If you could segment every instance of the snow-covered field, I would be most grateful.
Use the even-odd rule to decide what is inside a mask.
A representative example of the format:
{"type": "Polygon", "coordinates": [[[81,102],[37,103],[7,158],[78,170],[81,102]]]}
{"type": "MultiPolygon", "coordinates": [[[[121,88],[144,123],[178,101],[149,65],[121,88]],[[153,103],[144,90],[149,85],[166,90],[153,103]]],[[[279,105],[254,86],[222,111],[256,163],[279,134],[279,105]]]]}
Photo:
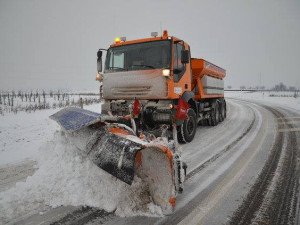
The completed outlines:
{"type": "MultiPolygon", "coordinates": [[[[17,114],[11,113],[0,116],[0,166],[7,164],[20,162],[24,160],[31,159],[35,160],[35,158],[41,145],[47,141],[52,139],[55,131],[60,129],[56,122],[52,121],[49,116],[60,110],[58,109],[48,109],[46,110],[38,110],[34,112],[29,113],[23,112],[18,112],[17,114]]],[[[101,103],[95,104],[83,107],[86,109],[97,112],[101,112],[101,103]]]]}
{"type": "MultiPolygon", "coordinates": [[[[22,163],[30,161],[38,162],[35,166],[36,171],[23,182],[19,182],[0,193],[0,223],[12,222],[13,218],[25,216],[29,213],[41,213],[51,207],[56,207],[62,205],[66,206],[68,205],[77,206],[82,205],[96,207],[110,211],[116,210],[116,214],[121,216],[136,215],[143,215],[160,216],[161,212],[160,208],[154,205],[150,200],[142,201],[143,188],[139,179],[135,178],[134,184],[130,188],[117,180],[108,175],[92,163],[82,154],[76,148],[73,144],[66,139],[61,137],[59,133],[59,126],[48,117],[60,109],[47,109],[30,113],[20,112],[16,114],[10,113],[0,116],[0,170],[22,163]]],[[[300,98],[289,97],[276,95],[276,93],[262,92],[225,92],[227,98],[249,99],[277,105],[290,108],[298,112],[300,111],[300,98]]],[[[83,107],[86,109],[97,112],[101,111],[101,103],[83,107]]]]}
{"type": "Polygon", "coordinates": [[[300,94],[298,91],[297,97],[294,97],[295,93],[293,92],[277,92],[273,91],[257,92],[236,91],[235,91],[229,91],[225,92],[225,97],[242,99],[259,101],[270,104],[280,106],[287,107],[291,109],[300,111],[300,94]]]}
{"type": "Polygon", "coordinates": [[[38,110],[53,109],[71,106],[79,107],[81,104],[85,105],[89,105],[101,102],[100,101],[98,94],[80,92],[76,93],[72,92],[65,92],[59,91],[55,92],[51,91],[48,94],[44,91],[38,91],[34,92],[30,91],[25,92],[21,91],[16,92],[12,91],[0,91],[0,115],[11,113],[17,113],[21,111],[30,112],[34,112],[38,110]]]}

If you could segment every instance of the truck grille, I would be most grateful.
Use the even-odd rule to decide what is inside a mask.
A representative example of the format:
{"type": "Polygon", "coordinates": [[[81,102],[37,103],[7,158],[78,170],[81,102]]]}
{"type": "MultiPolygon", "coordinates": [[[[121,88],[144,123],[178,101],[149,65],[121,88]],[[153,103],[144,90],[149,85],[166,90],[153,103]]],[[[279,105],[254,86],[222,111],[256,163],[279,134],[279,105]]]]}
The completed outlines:
{"type": "Polygon", "coordinates": [[[139,87],[116,87],[112,88],[112,91],[113,95],[118,96],[125,96],[123,97],[130,96],[144,96],[150,93],[151,89],[151,86],[141,86],[139,87]]]}

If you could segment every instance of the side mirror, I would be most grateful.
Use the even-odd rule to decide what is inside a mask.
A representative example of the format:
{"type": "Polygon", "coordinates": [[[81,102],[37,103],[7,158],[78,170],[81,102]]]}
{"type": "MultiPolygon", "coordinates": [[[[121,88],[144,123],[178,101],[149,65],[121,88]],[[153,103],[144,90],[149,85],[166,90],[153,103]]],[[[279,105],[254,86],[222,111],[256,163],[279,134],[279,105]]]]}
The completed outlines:
{"type": "Polygon", "coordinates": [[[98,50],[97,55],[98,58],[102,58],[102,51],[100,50],[98,50]]]}
{"type": "Polygon", "coordinates": [[[101,73],[102,71],[102,51],[100,50],[98,50],[97,55],[97,69],[98,73],[101,73]]]}
{"type": "Polygon", "coordinates": [[[181,62],[184,64],[189,63],[189,50],[182,50],[181,55],[181,62]]]}

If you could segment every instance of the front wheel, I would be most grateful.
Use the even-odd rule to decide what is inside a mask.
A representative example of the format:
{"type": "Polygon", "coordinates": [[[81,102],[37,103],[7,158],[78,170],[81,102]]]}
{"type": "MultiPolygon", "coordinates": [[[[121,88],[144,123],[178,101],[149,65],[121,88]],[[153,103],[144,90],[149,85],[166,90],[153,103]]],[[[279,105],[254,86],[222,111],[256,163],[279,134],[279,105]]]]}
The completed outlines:
{"type": "Polygon", "coordinates": [[[197,121],[196,114],[193,109],[189,108],[187,113],[188,115],[188,119],[184,120],[183,124],[178,127],[178,141],[182,143],[186,143],[191,142],[194,138],[196,131],[197,125],[197,121]]]}

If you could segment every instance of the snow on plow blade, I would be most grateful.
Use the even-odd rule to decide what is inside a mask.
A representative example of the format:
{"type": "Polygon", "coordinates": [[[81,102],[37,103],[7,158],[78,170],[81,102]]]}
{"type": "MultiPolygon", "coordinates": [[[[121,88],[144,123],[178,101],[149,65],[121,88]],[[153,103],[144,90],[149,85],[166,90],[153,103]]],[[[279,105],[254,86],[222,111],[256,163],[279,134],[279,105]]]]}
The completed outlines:
{"type": "Polygon", "coordinates": [[[112,175],[123,181],[131,186],[134,176],[135,170],[135,161],[137,152],[142,149],[142,145],[126,139],[109,132],[106,129],[102,128],[103,130],[96,131],[95,136],[95,140],[89,142],[87,147],[89,152],[88,153],[89,157],[96,165],[112,175]]]}
{"type": "Polygon", "coordinates": [[[57,122],[67,134],[67,135],[75,140],[77,136],[86,137],[84,143],[82,143],[84,151],[92,162],[105,171],[131,186],[136,173],[148,185],[150,194],[154,202],[162,208],[164,214],[169,214],[173,212],[175,205],[175,197],[183,182],[182,163],[178,158],[178,154],[174,153],[164,145],[146,142],[141,140],[131,132],[125,129],[123,125],[105,123],[106,118],[112,119],[111,117],[104,115],[77,108],[70,107],[62,110],[49,117],[57,122]]]}
{"type": "Polygon", "coordinates": [[[162,146],[149,146],[139,152],[138,151],[137,164],[137,173],[149,186],[149,190],[154,202],[161,207],[164,214],[170,214],[174,211],[175,207],[176,192],[175,183],[173,157],[171,152],[166,147],[162,146]]]}

